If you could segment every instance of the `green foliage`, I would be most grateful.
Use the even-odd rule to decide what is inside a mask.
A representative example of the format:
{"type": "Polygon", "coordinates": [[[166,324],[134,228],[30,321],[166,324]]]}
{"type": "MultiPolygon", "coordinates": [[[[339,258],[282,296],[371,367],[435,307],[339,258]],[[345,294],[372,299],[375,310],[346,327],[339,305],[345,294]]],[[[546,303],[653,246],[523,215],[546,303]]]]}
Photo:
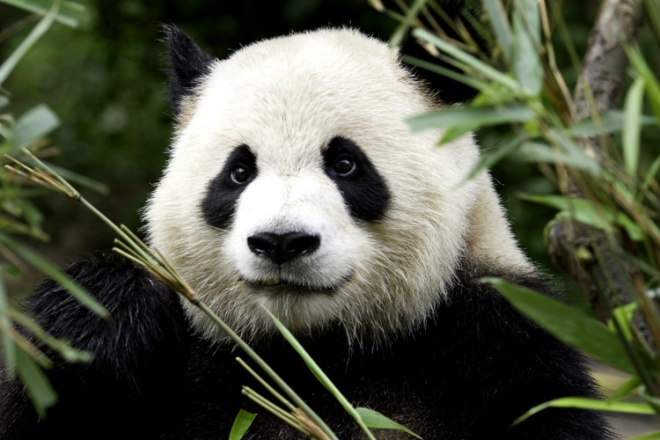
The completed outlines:
{"type": "MultiPolygon", "coordinates": [[[[91,354],[72,349],[67,344],[48,335],[28,317],[13,307],[5,287],[5,278],[20,275],[22,266],[27,263],[47,274],[71,293],[81,303],[107,319],[110,315],[101,305],[45,258],[13,236],[25,236],[41,240],[48,238],[41,228],[43,215],[29,199],[40,192],[30,189],[7,168],[1,168],[0,175],[0,252],[9,259],[9,264],[0,266],[0,333],[4,364],[2,368],[5,376],[13,380],[17,375],[24,384],[38,414],[44,415],[46,410],[57,401],[57,395],[50,385],[43,370],[51,367],[52,363],[36,345],[16,330],[14,325],[18,324],[32,333],[40,343],[54,350],[66,360],[73,362],[89,362],[91,354]]],[[[38,104],[17,118],[4,110],[10,103],[10,94],[0,87],[0,136],[0,154],[17,154],[23,147],[38,151],[47,145],[46,137],[59,127],[60,121],[53,111],[45,104],[38,104]]],[[[0,65],[0,86],[4,83],[19,63],[56,21],[76,27],[82,14],[80,5],[65,2],[2,0],[3,2],[35,12],[43,16],[12,53],[0,65]]]]}
{"type": "MultiPolygon", "coordinates": [[[[549,241],[549,231],[566,221],[583,223],[604,232],[605,243],[592,242],[589,236],[581,237],[584,243],[571,258],[588,269],[596,265],[605,270],[605,279],[592,280],[595,286],[623,286],[633,299],[600,297],[611,317],[606,324],[568,305],[498,279],[489,279],[514,306],[561,340],[630,375],[630,379],[608,400],[577,399],[569,396],[540,405],[521,416],[517,423],[548,407],[569,407],[660,415],[659,358],[653,346],[660,347],[660,314],[656,296],[649,294],[660,286],[660,183],[660,146],[656,140],[660,126],[660,88],[657,74],[646,60],[657,59],[660,30],[658,17],[648,17],[654,35],[642,38],[651,39],[652,55],[649,59],[635,42],[625,42],[631,80],[624,92],[625,99],[621,108],[598,113],[594,104],[589,118],[575,121],[573,110],[574,104],[566,84],[576,79],[562,75],[553,34],[564,37],[572,70],[580,70],[562,12],[557,7],[546,11],[546,2],[483,0],[485,14],[470,21],[490,24],[497,44],[485,52],[468,51],[418,22],[412,34],[441,59],[457,68],[459,72],[445,71],[428,62],[417,62],[421,66],[458,80],[478,90],[479,94],[471,103],[458,107],[448,107],[409,119],[408,123],[412,130],[442,129],[440,145],[476,128],[487,131],[497,130],[499,141],[483,154],[469,177],[501,161],[536,162],[560,195],[526,194],[519,196],[524,200],[555,208],[559,211],[546,227],[545,238],[549,241]],[[640,317],[651,334],[651,341],[643,339],[637,327],[640,317]],[[610,269],[604,253],[614,253],[620,260],[616,269],[610,269]],[[644,403],[631,403],[621,401],[636,392],[644,403]],[[599,139],[599,147],[590,146],[588,137],[599,139]],[[576,191],[585,197],[575,198],[576,191]],[[653,116],[644,115],[649,108],[653,116]]],[[[646,11],[659,11],[656,2],[644,1],[646,11]]],[[[658,438],[657,432],[640,438],[658,438]]],[[[429,0],[427,6],[436,4],[429,0]]]]}
{"type": "Polygon", "coordinates": [[[255,418],[256,418],[257,414],[248,412],[244,410],[240,410],[232,426],[229,437],[229,440],[240,440],[245,434],[251,425],[255,418]]]}
{"type": "MultiPolygon", "coordinates": [[[[556,337],[566,343],[582,350],[598,359],[626,372],[634,374],[635,369],[627,354],[628,347],[624,346],[616,333],[611,331],[604,324],[574,308],[520,286],[498,279],[488,278],[484,280],[495,285],[510,302],[514,304],[516,308],[539,324],[556,337]]],[[[652,363],[647,361],[648,366],[652,363]]]]}

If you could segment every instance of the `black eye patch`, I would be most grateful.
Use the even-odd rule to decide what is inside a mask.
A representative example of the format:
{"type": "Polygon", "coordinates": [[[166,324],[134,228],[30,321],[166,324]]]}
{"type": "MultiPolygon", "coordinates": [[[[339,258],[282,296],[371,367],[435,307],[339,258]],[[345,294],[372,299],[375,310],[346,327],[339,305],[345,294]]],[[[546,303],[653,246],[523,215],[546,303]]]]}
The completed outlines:
{"type": "Polygon", "coordinates": [[[257,176],[256,158],[247,145],[242,145],[235,148],[229,156],[222,170],[210,183],[201,207],[205,219],[208,224],[219,229],[225,229],[229,226],[234,213],[237,200],[242,192],[257,176]]]}
{"type": "Polygon", "coordinates": [[[324,168],[326,173],[335,183],[342,195],[353,217],[360,220],[369,221],[375,221],[382,218],[388,206],[390,194],[385,182],[365,153],[351,140],[341,137],[335,137],[330,142],[327,149],[323,151],[324,168]]]}

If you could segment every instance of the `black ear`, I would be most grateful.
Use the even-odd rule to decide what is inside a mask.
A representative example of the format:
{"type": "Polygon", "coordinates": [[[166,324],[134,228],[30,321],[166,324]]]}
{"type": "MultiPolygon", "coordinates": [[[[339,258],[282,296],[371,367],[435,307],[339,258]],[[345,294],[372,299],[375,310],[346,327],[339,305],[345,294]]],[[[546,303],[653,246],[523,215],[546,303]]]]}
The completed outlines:
{"type": "Polygon", "coordinates": [[[171,108],[175,115],[179,115],[181,108],[181,102],[184,97],[194,94],[194,90],[204,76],[210,73],[210,66],[216,59],[201,50],[191,38],[180,29],[173,25],[164,25],[163,28],[166,36],[165,40],[168,47],[168,51],[167,55],[169,66],[168,70],[169,78],[169,96],[171,108]]]}

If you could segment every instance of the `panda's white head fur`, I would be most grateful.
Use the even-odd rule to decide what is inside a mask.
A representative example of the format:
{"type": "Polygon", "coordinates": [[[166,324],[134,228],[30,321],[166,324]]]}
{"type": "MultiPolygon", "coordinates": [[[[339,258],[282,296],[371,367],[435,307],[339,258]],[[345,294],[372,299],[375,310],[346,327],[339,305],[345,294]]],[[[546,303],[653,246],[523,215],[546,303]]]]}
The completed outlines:
{"type": "MultiPolygon", "coordinates": [[[[376,341],[394,333],[408,331],[423,323],[450,286],[460,265],[496,267],[508,270],[530,270],[530,265],[513,240],[488,174],[464,181],[477,160],[478,150],[470,135],[438,148],[439,131],[411,134],[404,119],[429,111],[436,104],[400,65],[398,53],[383,43],[352,30],[322,30],[263,41],[241,49],[226,60],[216,60],[205,54],[177,28],[169,28],[172,103],[179,120],[168,166],[146,209],[150,242],[171,262],[207,305],[240,334],[252,340],[276,330],[263,307],[274,313],[295,333],[313,333],[331,324],[343,326],[350,340],[369,338],[376,341]]],[[[222,341],[225,337],[202,313],[187,305],[193,324],[207,336],[222,341]]]]}

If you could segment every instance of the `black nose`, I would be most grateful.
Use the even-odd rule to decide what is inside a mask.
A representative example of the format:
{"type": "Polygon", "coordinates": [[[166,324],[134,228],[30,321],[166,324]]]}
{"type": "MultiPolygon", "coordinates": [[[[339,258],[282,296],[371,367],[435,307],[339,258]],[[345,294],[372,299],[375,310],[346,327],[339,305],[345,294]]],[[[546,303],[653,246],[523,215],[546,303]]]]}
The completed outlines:
{"type": "Polygon", "coordinates": [[[296,257],[314,252],[320,246],[320,237],[316,235],[312,235],[300,232],[294,232],[285,234],[265,233],[256,234],[247,238],[248,246],[253,253],[260,256],[266,256],[279,265],[291,260],[296,257]]]}

